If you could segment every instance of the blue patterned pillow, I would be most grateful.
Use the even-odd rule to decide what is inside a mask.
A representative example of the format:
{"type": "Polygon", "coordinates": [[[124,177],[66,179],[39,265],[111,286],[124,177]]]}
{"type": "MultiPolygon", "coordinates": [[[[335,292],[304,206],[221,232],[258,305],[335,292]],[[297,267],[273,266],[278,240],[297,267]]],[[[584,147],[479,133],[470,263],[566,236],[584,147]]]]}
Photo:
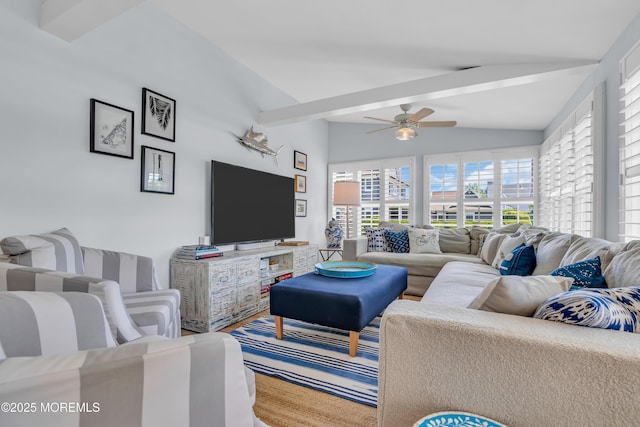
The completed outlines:
{"type": "Polygon", "coordinates": [[[392,252],[397,253],[409,253],[409,242],[408,231],[406,230],[399,231],[385,230],[384,233],[387,244],[391,249],[392,252]]]}
{"type": "Polygon", "coordinates": [[[367,252],[391,252],[391,250],[388,246],[385,238],[384,231],[389,228],[381,227],[383,228],[368,228],[365,230],[368,242],[367,252]]]}
{"type": "Polygon", "coordinates": [[[513,250],[502,262],[499,269],[501,275],[511,275],[526,276],[530,275],[536,266],[536,259],[535,250],[532,245],[525,245],[523,244],[513,250]]]}
{"type": "Polygon", "coordinates": [[[580,290],[566,292],[551,298],[540,305],[535,312],[533,317],[541,319],[590,327],[633,332],[639,331],[638,316],[613,296],[601,293],[602,289],[580,290]]]}
{"type": "Polygon", "coordinates": [[[560,267],[551,272],[550,275],[555,276],[560,276],[573,278],[574,282],[572,288],[569,290],[575,290],[585,288],[606,288],[607,285],[601,271],[601,264],[600,257],[596,256],[595,258],[581,261],[576,263],[560,267]]]}
{"type": "Polygon", "coordinates": [[[640,287],[621,287],[619,288],[589,289],[589,291],[608,296],[623,304],[627,309],[636,315],[640,325],[640,287]]]}

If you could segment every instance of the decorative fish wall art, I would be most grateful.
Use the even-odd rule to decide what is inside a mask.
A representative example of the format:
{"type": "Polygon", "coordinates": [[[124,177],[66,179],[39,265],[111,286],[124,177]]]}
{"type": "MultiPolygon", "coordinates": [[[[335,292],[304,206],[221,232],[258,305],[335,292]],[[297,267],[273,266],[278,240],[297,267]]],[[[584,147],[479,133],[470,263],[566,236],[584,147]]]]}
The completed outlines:
{"type": "Polygon", "coordinates": [[[267,144],[268,140],[267,136],[263,133],[258,132],[254,132],[252,125],[251,128],[241,137],[236,135],[232,133],[238,140],[238,142],[245,146],[248,149],[257,151],[261,153],[263,158],[265,154],[267,155],[274,156],[275,162],[279,165],[277,157],[280,151],[283,147],[282,145],[276,150],[270,148],[267,144]]]}

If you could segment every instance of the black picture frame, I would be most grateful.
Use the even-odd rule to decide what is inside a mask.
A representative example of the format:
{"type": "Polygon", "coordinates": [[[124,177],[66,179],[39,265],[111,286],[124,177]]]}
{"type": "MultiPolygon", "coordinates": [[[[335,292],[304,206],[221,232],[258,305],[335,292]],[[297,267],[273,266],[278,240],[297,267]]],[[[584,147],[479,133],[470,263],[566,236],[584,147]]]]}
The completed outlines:
{"type": "Polygon", "coordinates": [[[295,192],[300,193],[306,193],[306,177],[307,176],[295,174],[295,192]]]}
{"type": "Polygon", "coordinates": [[[140,191],[145,192],[168,194],[175,194],[175,153],[149,146],[141,146],[141,174],[140,191]]]}
{"type": "Polygon", "coordinates": [[[295,199],[295,216],[298,217],[306,217],[307,215],[307,200],[303,199],[295,199]]]}
{"type": "Polygon", "coordinates": [[[142,114],[141,133],[169,141],[175,142],[176,104],[176,100],[146,88],[142,88],[142,114]]]}
{"type": "Polygon", "coordinates": [[[294,168],[299,170],[306,171],[307,171],[307,156],[306,154],[299,151],[294,150],[294,168]]]}
{"type": "Polygon", "coordinates": [[[130,110],[92,98],[90,100],[90,152],[107,155],[131,159],[134,159],[134,112],[130,110]]]}

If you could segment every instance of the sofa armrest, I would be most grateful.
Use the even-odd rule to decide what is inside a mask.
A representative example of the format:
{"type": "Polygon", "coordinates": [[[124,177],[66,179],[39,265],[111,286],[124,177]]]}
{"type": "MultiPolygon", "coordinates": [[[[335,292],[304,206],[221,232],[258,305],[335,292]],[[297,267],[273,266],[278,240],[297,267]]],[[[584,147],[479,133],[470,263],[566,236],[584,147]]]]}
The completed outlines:
{"type": "Polygon", "coordinates": [[[175,339],[155,340],[108,349],[78,352],[62,356],[47,356],[27,358],[10,358],[0,362],[0,401],[16,405],[28,403],[35,411],[2,412],[3,427],[23,427],[37,425],[117,425],[156,426],[248,426],[261,425],[253,415],[240,346],[231,335],[220,333],[208,333],[175,339]],[[60,404],[74,404],[71,410],[60,410],[60,404]]]}
{"type": "Polygon", "coordinates": [[[342,256],[344,260],[356,260],[358,256],[362,254],[367,252],[368,241],[366,237],[359,237],[351,239],[344,239],[343,244],[343,256],[342,256]]]}
{"type": "Polygon", "coordinates": [[[123,293],[136,292],[140,292],[163,289],[158,279],[155,264],[152,258],[123,252],[112,251],[92,248],[82,247],[84,260],[85,274],[90,276],[99,277],[109,280],[115,281],[119,283],[123,293]]]}
{"type": "Polygon", "coordinates": [[[562,425],[635,425],[640,408],[640,336],[630,333],[582,327],[536,319],[468,309],[442,306],[413,301],[395,301],[384,312],[381,325],[378,412],[378,426],[410,425],[430,413],[447,410],[459,410],[486,416],[508,425],[519,426],[562,425]]]}

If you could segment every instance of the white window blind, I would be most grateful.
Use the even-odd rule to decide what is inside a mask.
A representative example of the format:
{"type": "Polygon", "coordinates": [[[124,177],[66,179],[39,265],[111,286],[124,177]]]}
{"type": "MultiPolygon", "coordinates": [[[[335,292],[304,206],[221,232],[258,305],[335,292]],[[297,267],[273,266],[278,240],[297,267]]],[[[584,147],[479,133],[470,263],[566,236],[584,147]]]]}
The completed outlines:
{"type": "Polygon", "coordinates": [[[594,157],[595,143],[592,132],[594,105],[594,97],[592,93],[543,144],[541,148],[539,167],[539,195],[538,224],[553,230],[568,233],[575,233],[587,237],[594,236],[594,188],[593,183],[596,178],[594,157]]]}
{"type": "Polygon", "coordinates": [[[389,221],[412,225],[414,213],[412,184],[414,171],[413,158],[397,158],[360,162],[333,164],[329,165],[329,199],[333,200],[333,182],[358,180],[361,185],[361,206],[348,209],[351,217],[347,218],[347,208],[340,206],[330,205],[329,214],[339,222],[345,231],[348,219],[350,221],[351,234],[363,235],[367,227],[377,227],[380,221],[389,221]]]}
{"type": "Polygon", "coordinates": [[[620,181],[621,185],[620,194],[620,240],[625,241],[640,239],[640,43],[621,61],[620,113],[620,181]]]}
{"type": "Polygon", "coordinates": [[[425,166],[425,221],[436,227],[468,227],[474,225],[490,228],[516,222],[525,223],[532,223],[535,203],[535,168],[538,151],[535,147],[508,150],[462,153],[440,156],[424,156],[425,166]]]}

